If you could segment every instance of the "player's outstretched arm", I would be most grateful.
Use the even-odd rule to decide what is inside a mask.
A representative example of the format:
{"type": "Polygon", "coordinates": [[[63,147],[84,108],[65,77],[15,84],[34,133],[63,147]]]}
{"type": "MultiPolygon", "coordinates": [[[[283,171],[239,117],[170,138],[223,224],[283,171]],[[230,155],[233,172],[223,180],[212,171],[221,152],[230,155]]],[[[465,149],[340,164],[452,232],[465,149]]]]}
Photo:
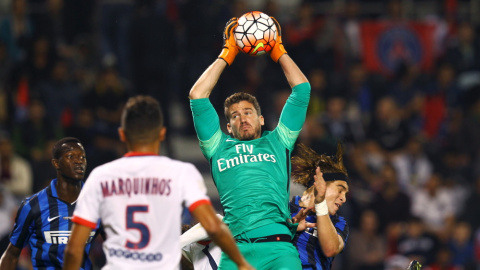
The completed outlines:
{"type": "Polygon", "coordinates": [[[64,262],[63,269],[80,269],[83,259],[84,249],[89,236],[92,230],[91,228],[77,223],[72,225],[72,231],[71,236],[66,247],[64,255],[64,262]]]}
{"type": "Polygon", "coordinates": [[[196,82],[190,91],[189,98],[191,99],[208,98],[210,94],[217,82],[220,76],[227,65],[231,65],[235,58],[238,53],[238,49],[235,42],[233,34],[234,30],[238,24],[236,16],[228,21],[224,29],[223,36],[223,48],[217,60],[213,64],[208,67],[196,82]]]}
{"type": "Polygon", "coordinates": [[[295,63],[290,57],[287,53],[284,47],[282,39],[282,34],[281,27],[277,20],[273,17],[271,17],[276,25],[277,33],[277,37],[275,45],[272,49],[270,53],[272,60],[280,64],[283,70],[289,84],[291,88],[299,84],[303,83],[308,82],[308,80],[295,63]]]}
{"type": "Polygon", "coordinates": [[[204,204],[195,208],[192,214],[200,223],[207,232],[209,236],[237,265],[239,269],[245,270],[249,270],[254,269],[245,259],[239,250],[234,239],[233,238],[230,231],[226,225],[217,217],[214,210],[212,206],[208,204],[204,204]]]}
{"type": "Polygon", "coordinates": [[[2,256],[0,260],[0,270],[15,270],[17,266],[19,257],[21,253],[21,249],[15,246],[10,243],[2,256]]]}
{"type": "Polygon", "coordinates": [[[290,57],[288,54],[284,54],[279,60],[278,62],[280,65],[282,69],[291,88],[302,83],[304,83],[309,82],[307,78],[296,64],[290,57]]]}
{"type": "Polygon", "coordinates": [[[221,59],[217,59],[215,62],[208,67],[196,82],[191,89],[189,94],[189,98],[192,99],[208,98],[210,95],[214,87],[217,83],[220,76],[224,70],[227,65],[225,61],[221,59]]]}

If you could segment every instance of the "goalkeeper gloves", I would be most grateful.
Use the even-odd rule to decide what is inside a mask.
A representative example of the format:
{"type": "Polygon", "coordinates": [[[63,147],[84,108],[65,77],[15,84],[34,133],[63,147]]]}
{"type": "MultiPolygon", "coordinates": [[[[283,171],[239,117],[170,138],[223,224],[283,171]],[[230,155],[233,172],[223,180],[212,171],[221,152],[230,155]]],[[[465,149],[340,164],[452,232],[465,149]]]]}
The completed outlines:
{"type": "Polygon", "coordinates": [[[218,58],[222,59],[230,66],[233,62],[239,50],[236,44],[233,32],[236,27],[237,27],[238,23],[238,19],[236,17],[232,17],[227,23],[224,29],[223,36],[223,48],[218,58]]]}
{"type": "Polygon", "coordinates": [[[272,49],[270,53],[270,55],[273,61],[278,62],[279,59],[282,55],[287,53],[283,45],[281,34],[281,29],[280,25],[277,20],[273,17],[269,17],[274,21],[277,31],[277,36],[275,45],[272,49]]]}

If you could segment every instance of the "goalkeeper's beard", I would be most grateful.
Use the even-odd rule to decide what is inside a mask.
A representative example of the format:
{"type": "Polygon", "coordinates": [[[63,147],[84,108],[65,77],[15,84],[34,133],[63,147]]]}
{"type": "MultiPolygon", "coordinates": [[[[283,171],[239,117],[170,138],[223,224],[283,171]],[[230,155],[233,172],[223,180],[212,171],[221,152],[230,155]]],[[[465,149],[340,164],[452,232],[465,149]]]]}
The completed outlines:
{"type": "Polygon", "coordinates": [[[250,132],[250,129],[242,133],[240,130],[233,131],[233,134],[235,138],[241,141],[247,141],[256,139],[260,137],[261,133],[261,126],[256,126],[253,132],[250,132]]]}

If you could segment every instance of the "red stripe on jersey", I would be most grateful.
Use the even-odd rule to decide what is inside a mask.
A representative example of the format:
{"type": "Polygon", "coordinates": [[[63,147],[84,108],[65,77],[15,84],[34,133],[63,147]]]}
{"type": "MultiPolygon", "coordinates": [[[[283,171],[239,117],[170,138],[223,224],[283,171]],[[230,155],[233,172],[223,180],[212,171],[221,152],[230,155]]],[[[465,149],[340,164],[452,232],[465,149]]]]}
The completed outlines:
{"type": "Polygon", "coordinates": [[[72,221],[73,222],[78,224],[83,225],[92,229],[95,229],[97,225],[97,224],[81,218],[77,216],[73,216],[72,221]]]}
{"type": "Polygon", "coordinates": [[[129,152],[125,154],[124,153],[124,157],[141,156],[158,156],[158,154],[151,152],[129,152]]]}
{"type": "Polygon", "coordinates": [[[189,208],[190,213],[191,213],[199,206],[205,204],[211,205],[211,204],[210,200],[204,199],[200,200],[195,202],[196,203],[191,204],[191,206],[189,208]]]}

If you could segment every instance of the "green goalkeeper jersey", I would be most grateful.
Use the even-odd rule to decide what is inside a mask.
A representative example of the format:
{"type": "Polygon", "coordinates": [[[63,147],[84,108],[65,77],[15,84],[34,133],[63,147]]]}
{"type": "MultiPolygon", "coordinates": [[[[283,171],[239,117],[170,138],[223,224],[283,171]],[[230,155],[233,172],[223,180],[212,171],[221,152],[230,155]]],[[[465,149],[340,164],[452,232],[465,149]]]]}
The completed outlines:
{"type": "Polygon", "coordinates": [[[219,123],[219,118],[208,99],[201,99],[191,100],[191,105],[195,126],[200,142],[201,149],[210,164],[212,176],[219,193],[221,203],[225,211],[224,221],[235,236],[269,224],[278,223],[290,226],[287,220],[290,215],[289,208],[290,159],[293,148],[304,121],[309,100],[310,86],[307,82],[294,87],[292,92],[283,109],[278,126],[272,131],[265,131],[259,139],[245,141],[240,141],[222,132],[219,123]]]}

